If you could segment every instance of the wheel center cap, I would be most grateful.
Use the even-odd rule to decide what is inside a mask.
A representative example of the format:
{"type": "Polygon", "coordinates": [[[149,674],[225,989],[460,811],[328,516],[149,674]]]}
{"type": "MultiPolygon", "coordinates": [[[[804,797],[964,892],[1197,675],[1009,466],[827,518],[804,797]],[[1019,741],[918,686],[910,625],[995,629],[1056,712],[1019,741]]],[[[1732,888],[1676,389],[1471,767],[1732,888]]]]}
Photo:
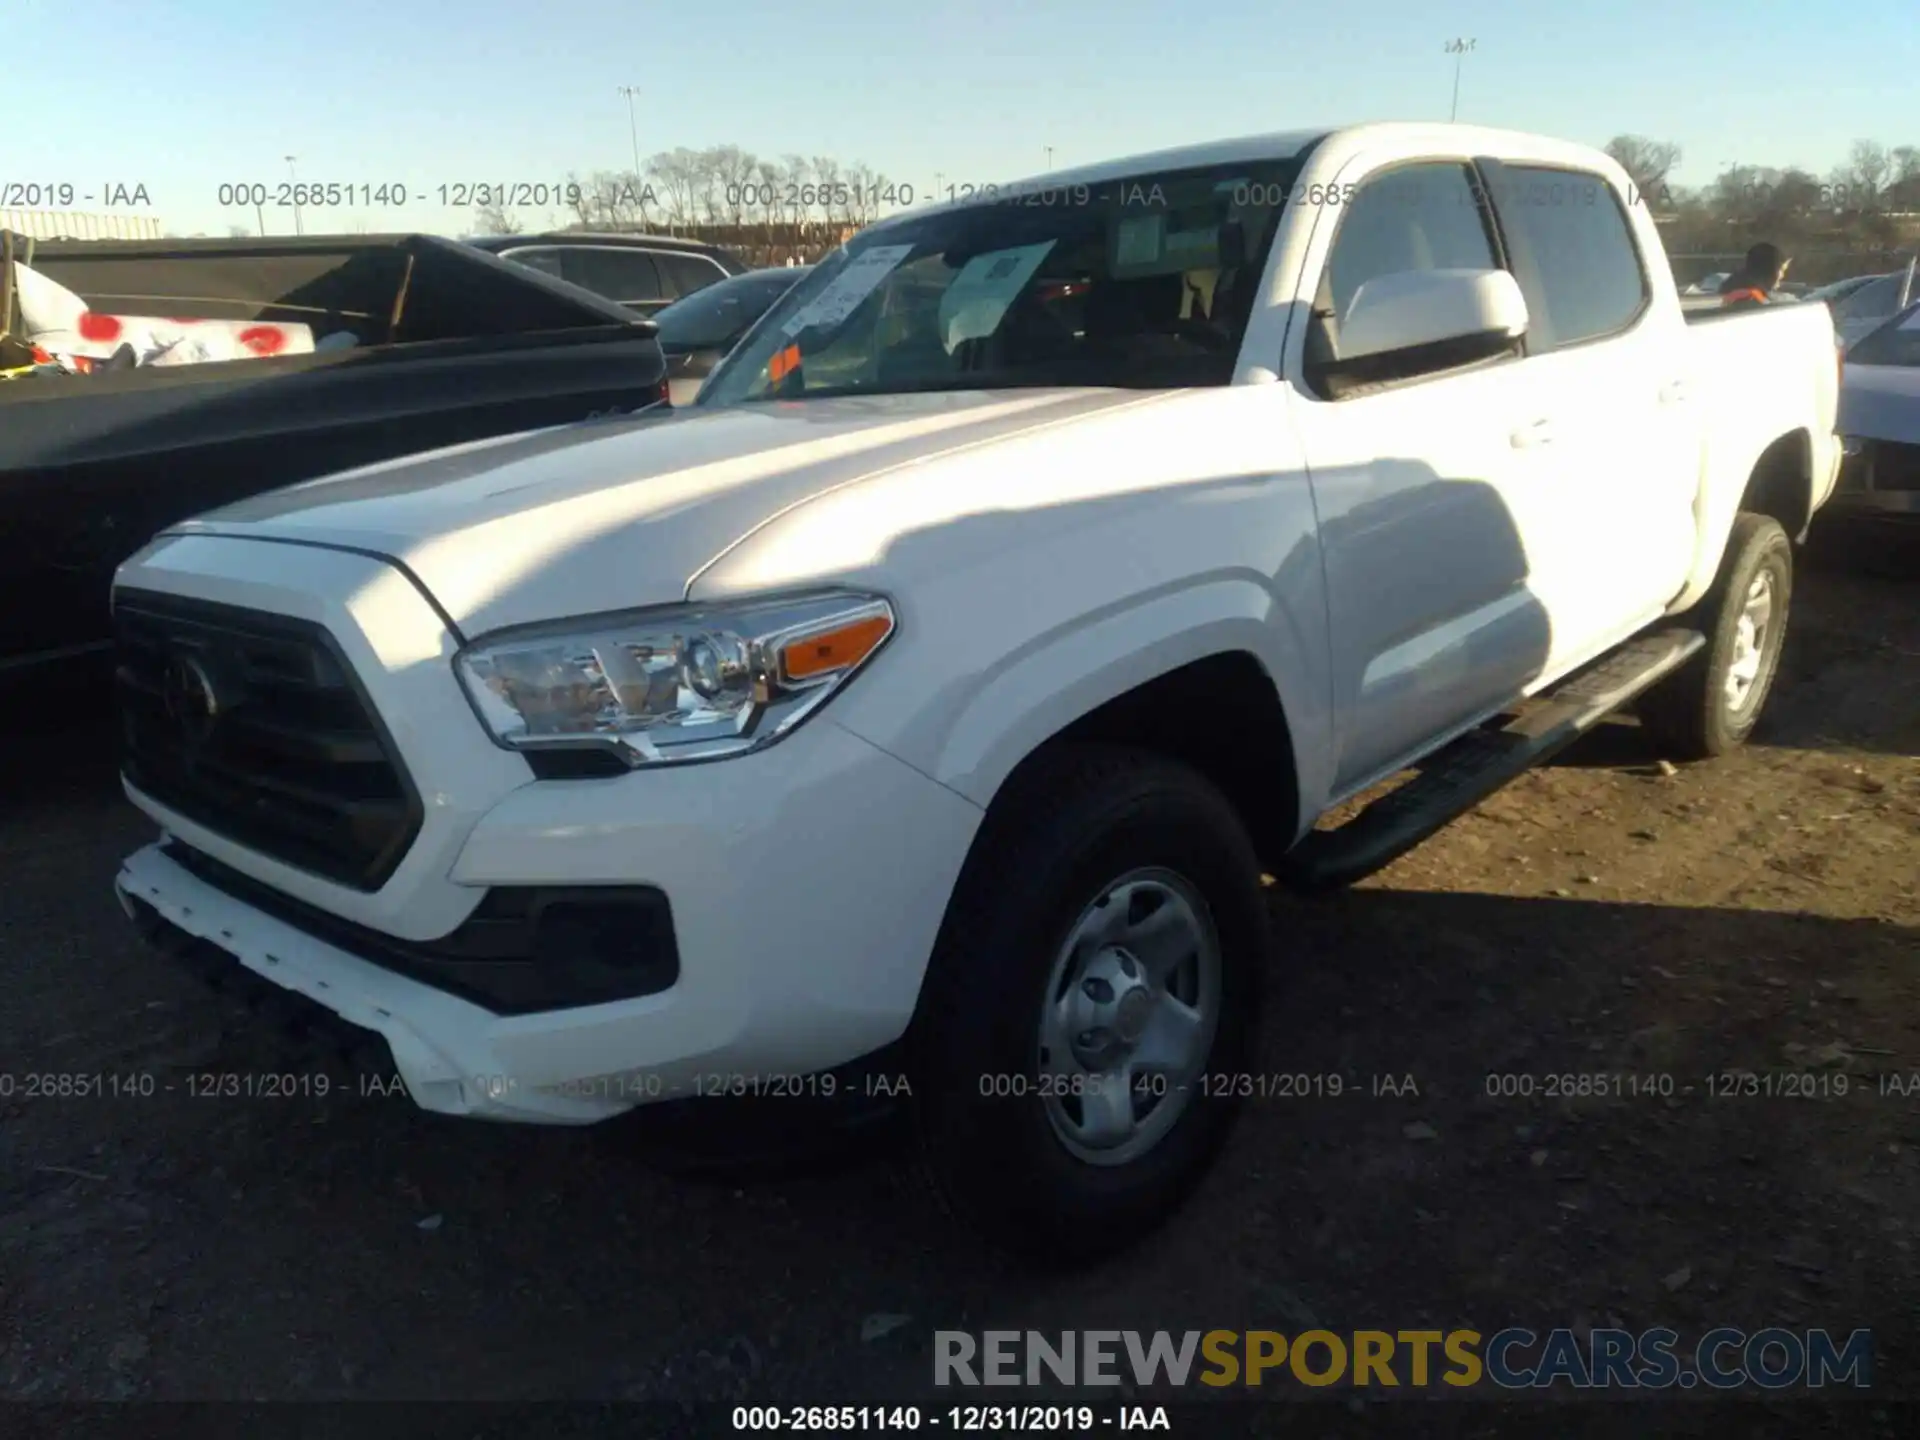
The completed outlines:
{"type": "Polygon", "coordinates": [[[1122,1040],[1130,1044],[1138,1041],[1146,1029],[1152,1013],[1154,1004],[1152,993],[1144,986],[1136,986],[1127,991],[1118,1002],[1115,1015],[1115,1030],[1122,1040]]]}

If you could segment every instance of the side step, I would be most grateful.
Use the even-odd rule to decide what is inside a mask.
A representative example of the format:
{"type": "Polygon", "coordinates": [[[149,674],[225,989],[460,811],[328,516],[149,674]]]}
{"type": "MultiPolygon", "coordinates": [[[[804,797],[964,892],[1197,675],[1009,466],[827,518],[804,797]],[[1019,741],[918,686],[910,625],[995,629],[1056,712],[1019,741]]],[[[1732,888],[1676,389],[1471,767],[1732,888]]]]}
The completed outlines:
{"type": "Polygon", "coordinates": [[[1287,856],[1278,878],[1299,889],[1324,890],[1352,883],[1384,867],[1538,763],[1554,754],[1683,664],[1706,644],[1703,633],[1680,626],[1646,633],[1523,707],[1502,729],[1472,731],[1423,759],[1416,777],[1371,804],[1337,829],[1312,832],[1287,856]]]}

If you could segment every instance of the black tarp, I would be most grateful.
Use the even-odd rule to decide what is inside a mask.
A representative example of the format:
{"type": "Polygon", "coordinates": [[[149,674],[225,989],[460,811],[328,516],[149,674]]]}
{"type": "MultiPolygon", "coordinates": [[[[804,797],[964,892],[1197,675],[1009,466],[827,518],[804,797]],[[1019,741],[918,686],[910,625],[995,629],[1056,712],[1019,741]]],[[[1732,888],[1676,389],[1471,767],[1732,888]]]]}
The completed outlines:
{"type": "Polygon", "coordinates": [[[191,515],[261,491],[394,456],[648,404],[665,376],[652,325],[593,293],[439,236],[395,235],[237,240],[41,242],[32,253],[33,268],[73,290],[102,314],[306,322],[318,338],[345,328],[363,343],[342,351],[0,382],[0,679],[29,657],[97,648],[108,634],[108,593],[113,569],[158,530],[191,515]]]}

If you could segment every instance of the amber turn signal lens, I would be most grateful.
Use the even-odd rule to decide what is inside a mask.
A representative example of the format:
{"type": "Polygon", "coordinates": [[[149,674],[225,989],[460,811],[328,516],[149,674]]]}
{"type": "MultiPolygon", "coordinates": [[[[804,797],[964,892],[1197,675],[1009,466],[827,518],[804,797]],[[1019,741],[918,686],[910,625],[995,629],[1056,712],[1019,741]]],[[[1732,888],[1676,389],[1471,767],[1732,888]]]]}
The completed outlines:
{"type": "Polygon", "coordinates": [[[782,678],[796,682],[814,678],[854,666],[871,654],[893,629],[893,620],[887,615],[873,615],[854,620],[831,629],[794,639],[784,646],[781,653],[782,678]]]}

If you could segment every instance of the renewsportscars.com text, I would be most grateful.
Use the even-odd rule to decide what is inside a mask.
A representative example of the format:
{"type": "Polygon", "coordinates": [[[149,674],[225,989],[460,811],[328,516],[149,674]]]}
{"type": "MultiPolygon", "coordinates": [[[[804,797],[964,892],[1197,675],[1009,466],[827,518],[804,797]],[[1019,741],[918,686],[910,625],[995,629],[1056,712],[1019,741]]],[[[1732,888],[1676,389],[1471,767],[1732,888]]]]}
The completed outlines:
{"type": "Polygon", "coordinates": [[[1871,1388],[1872,1331],[1714,1328],[1688,1341],[1671,1328],[1574,1330],[1509,1327],[1487,1335],[1475,1330],[1237,1331],[1038,1331],[935,1332],[935,1386],[1150,1386],[1455,1388],[1704,1389],[1871,1388]]]}

